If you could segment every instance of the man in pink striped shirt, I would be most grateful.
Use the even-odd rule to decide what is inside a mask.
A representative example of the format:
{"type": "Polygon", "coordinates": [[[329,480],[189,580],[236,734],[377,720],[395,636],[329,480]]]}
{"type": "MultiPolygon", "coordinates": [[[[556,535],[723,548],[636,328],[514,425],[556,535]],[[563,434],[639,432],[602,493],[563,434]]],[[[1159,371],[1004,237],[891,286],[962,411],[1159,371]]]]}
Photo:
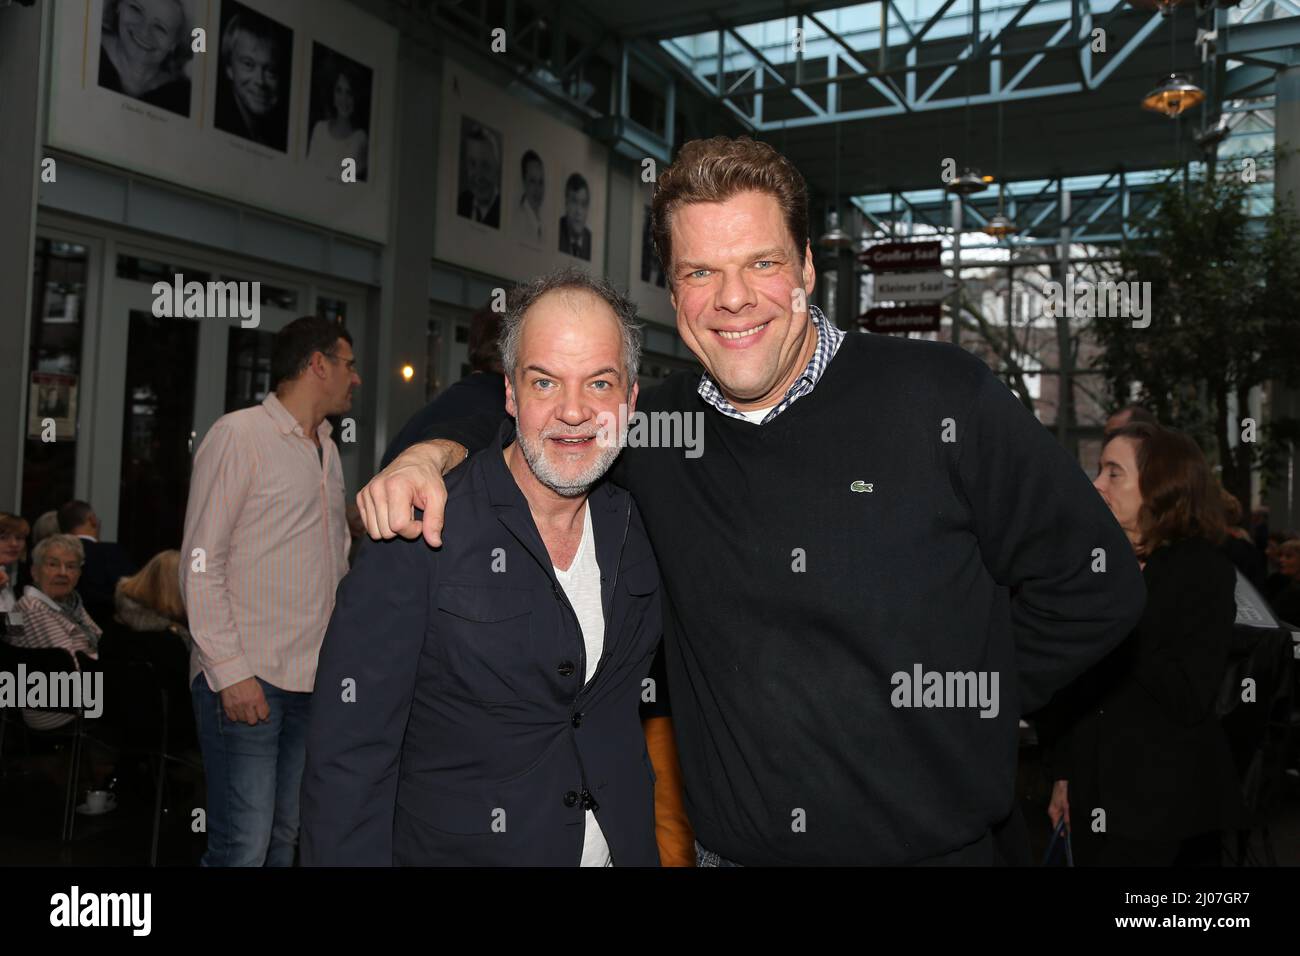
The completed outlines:
{"type": "Polygon", "coordinates": [[[319,649],[333,609],[336,586],[346,572],[349,542],[341,465],[326,417],[350,410],[352,391],[359,386],[350,337],[337,323],[311,316],[295,320],[275,335],[272,358],[273,391],[260,405],[227,414],[215,423],[196,452],[187,508],[180,574],[193,643],[190,671],[192,696],[207,781],[207,846],[203,866],[292,866],[298,837],[298,796],[305,755],[305,732],[319,649]]]}

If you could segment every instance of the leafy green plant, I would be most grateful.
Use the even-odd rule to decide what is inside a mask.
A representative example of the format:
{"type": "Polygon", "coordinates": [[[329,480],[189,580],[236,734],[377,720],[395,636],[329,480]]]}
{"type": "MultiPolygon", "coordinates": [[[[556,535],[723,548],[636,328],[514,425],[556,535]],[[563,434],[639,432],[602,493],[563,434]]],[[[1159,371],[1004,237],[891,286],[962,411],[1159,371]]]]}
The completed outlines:
{"type": "Polygon", "coordinates": [[[1288,441],[1300,437],[1300,420],[1285,417],[1257,424],[1253,440],[1242,441],[1250,389],[1271,382],[1300,385],[1300,222],[1289,199],[1279,197],[1268,217],[1252,219],[1248,211],[1249,187],[1237,174],[1167,183],[1159,192],[1159,208],[1142,235],[1124,247],[1120,262],[1127,281],[1151,282],[1151,326],[1137,330],[1125,322],[1095,321],[1094,333],[1105,351],[1099,362],[1116,405],[1128,402],[1135,385],[1139,401],[1152,409],[1162,423],[1191,432],[1221,470],[1223,485],[1249,509],[1251,472],[1260,469],[1266,481],[1276,474],[1288,441]],[[1229,421],[1230,398],[1235,398],[1236,415],[1229,421]]]}

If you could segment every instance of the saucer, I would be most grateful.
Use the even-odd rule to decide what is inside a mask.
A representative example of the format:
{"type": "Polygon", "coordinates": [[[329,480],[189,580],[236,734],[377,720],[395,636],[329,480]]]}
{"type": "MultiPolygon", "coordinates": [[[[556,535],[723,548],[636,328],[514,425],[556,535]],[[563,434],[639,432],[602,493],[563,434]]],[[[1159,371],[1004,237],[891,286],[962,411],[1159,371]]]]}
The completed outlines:
{"type": "Polygon", "coordinates": [[[76,807],[76,813],[87,816],[94,816],[103,815],[116,809],[117,805],[117,801],[116,796],[110,795],[104,808],[99,810],[91,810],[88,805],[84,803],[76,807]]]}

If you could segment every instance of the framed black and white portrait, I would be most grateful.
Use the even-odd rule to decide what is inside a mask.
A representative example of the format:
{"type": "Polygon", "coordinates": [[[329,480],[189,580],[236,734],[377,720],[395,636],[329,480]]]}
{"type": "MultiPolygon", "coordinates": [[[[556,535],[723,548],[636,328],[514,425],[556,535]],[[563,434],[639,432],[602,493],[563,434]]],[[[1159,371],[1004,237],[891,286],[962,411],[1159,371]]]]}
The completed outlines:
{"type": "Polygon", "coordinates": [[[191,33],[195,25],[195,0],[105,0],[100,25],[98,86],[183,117],[190,117],[193,84],[191,78],[194,62],[191,33]]]}
{"type": "Polygon", "coordinates": [[[578,172],[573,172],[566,179],[564,189],[564,212],[559,221],[558,251],[586,261],[592,261],[592,232],[588,224],[591,202],[591,189],[585,176],[578,172]]]}
{"type": "Polygon", "coordinates": [[[368,67],[318,42],[313,42],[312,49],[311,95],[309,110],[306,156],[309,165],[338,179],[346,159],[355,160],[357,181],[366,181],[369,169],[369,130],[373,71],[368,67]]]}
{"type": "Polygon", "coordinates": [[[223,0],[221,9],[214,125],[217,129],[283,153],[287,148],[292,69],[293,31],[262,13],[235,0],[223,0]]]}
{"type": "Polygon", "coordinates": [[[547,232],[543,205],[546,194],[546,168],[544,160],[536,150],[528,148],[520,156],[518,171],[519,175],[519,197],[512,212],[513,230],[516,239],[535,248],[543,248],[547,232]]]}
{"type": "Polygon", "coordinates": [[[500,132],[465,115],[461,122],[458,180],[457,215],[488,227],[499,228],[501,212],[501,174],[502,138],[500,132]]]}

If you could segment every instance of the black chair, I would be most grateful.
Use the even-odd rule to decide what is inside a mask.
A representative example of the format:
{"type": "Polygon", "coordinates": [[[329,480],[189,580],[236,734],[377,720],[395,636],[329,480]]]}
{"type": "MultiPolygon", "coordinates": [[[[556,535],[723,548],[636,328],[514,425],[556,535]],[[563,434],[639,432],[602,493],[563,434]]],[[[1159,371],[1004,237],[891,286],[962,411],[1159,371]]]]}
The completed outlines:
{"type": "MultiPolygon", "coordinates": [[[[0,716],[0,766],[4,760],[4,747],[10,724],[27,740],[29,735],[36,735],[46,739],[65,741],[69,744],[69,762],[65,788],[65,799],[60,836],[64,842],[71,839],[75,817],[76,785],[84,740],[83,720],[81,714],[77,714],[69,729],[61,728],[39,731],[29,729],[18,714],[5,710],[0,716]]],[[[28,672],[56,673],[69,671],[74,665],[73,657],[66,651],[58,648],[21,648],[0,639],[0,670],[17,675],[21,666],[28,672]]]]}
{"type": "Polygon", "coordinates": [[[1252,831],[1261,831],[1265,864],[1277,866],[1267,819],[1283,797],[1287,759],[1295,723],[1294,710],[1296,676],[1295,645],[1290,628],[1283,622],[1271,620],[1243,623],[1240,619],[1233,631],[1233,644],[1217,707],[1240,779],[1242,796],[1247,813],[1247,828],[1237,831],[1235,851],[1228,854],[1237,865],[1260,862],[1250,850],[1252,831]],[[1254,681],[1252,702],[1243,700],[1247,679],[1254,681]]]}
{"type": "Polygon", "coordinates": [[[151,821],[150,866],[156,866],[166,799],[169,765],[183,765],[196,769],[193,764],[172,751],[172,739],[176,710],[181,707],[181,718],[189,713],[188,683],[176,673],[184,674],[188,667],[188,654],[179,638],[168,632],[137,632],[112,619],[104,624],[100,647],[102,664],[89,666],[106,666],[120,687],[125,686],[125,698],[130,701],[130,709],[120,708],[114,716],[120,734],[119,755],[123,757],[143,757],[148,761],[152,778],[153,808],[151,821]]]}
{"type": "MultiPolygon", "coordinates": [[[[0,762],[3,758],[9,723],[28,741],[32,737],[66,743],[69,751],[60,839],[66,843],[74,840],[76,825],[76,804],[79,788],[83,750],[87,743],[95,743],[115,751],[119,760],[143,756],[149,763],[152,776],[153,806],[150,848],[150,866],[157,862],[168,760],[177,759],[168,754],[171,702],[163,681],[155,672],[153,662],[131,653],[117,653],[109,666],[78,653],[75,664],[84,672],[104,671],[106,685],[111,676],[116,688],[126,691],[111,696],[127,703],[116,705],[107,722],[105,737],[88,731],[92,720],[79,711],[68,726],[49,730],[34,730],[26,726],[19,715],[0,714],[0,762]]],[[[17,674],[20,663],[29,672],[66,672],[74,668],[72,655],[60,648],[24,649],[0,640],[0,670],[17,674]]],[[[121,646],[129,647],[130,632],[113,623],[104,633],[121,646]],[[128,635],[123,645],[122,633],[128,635]]]]}

